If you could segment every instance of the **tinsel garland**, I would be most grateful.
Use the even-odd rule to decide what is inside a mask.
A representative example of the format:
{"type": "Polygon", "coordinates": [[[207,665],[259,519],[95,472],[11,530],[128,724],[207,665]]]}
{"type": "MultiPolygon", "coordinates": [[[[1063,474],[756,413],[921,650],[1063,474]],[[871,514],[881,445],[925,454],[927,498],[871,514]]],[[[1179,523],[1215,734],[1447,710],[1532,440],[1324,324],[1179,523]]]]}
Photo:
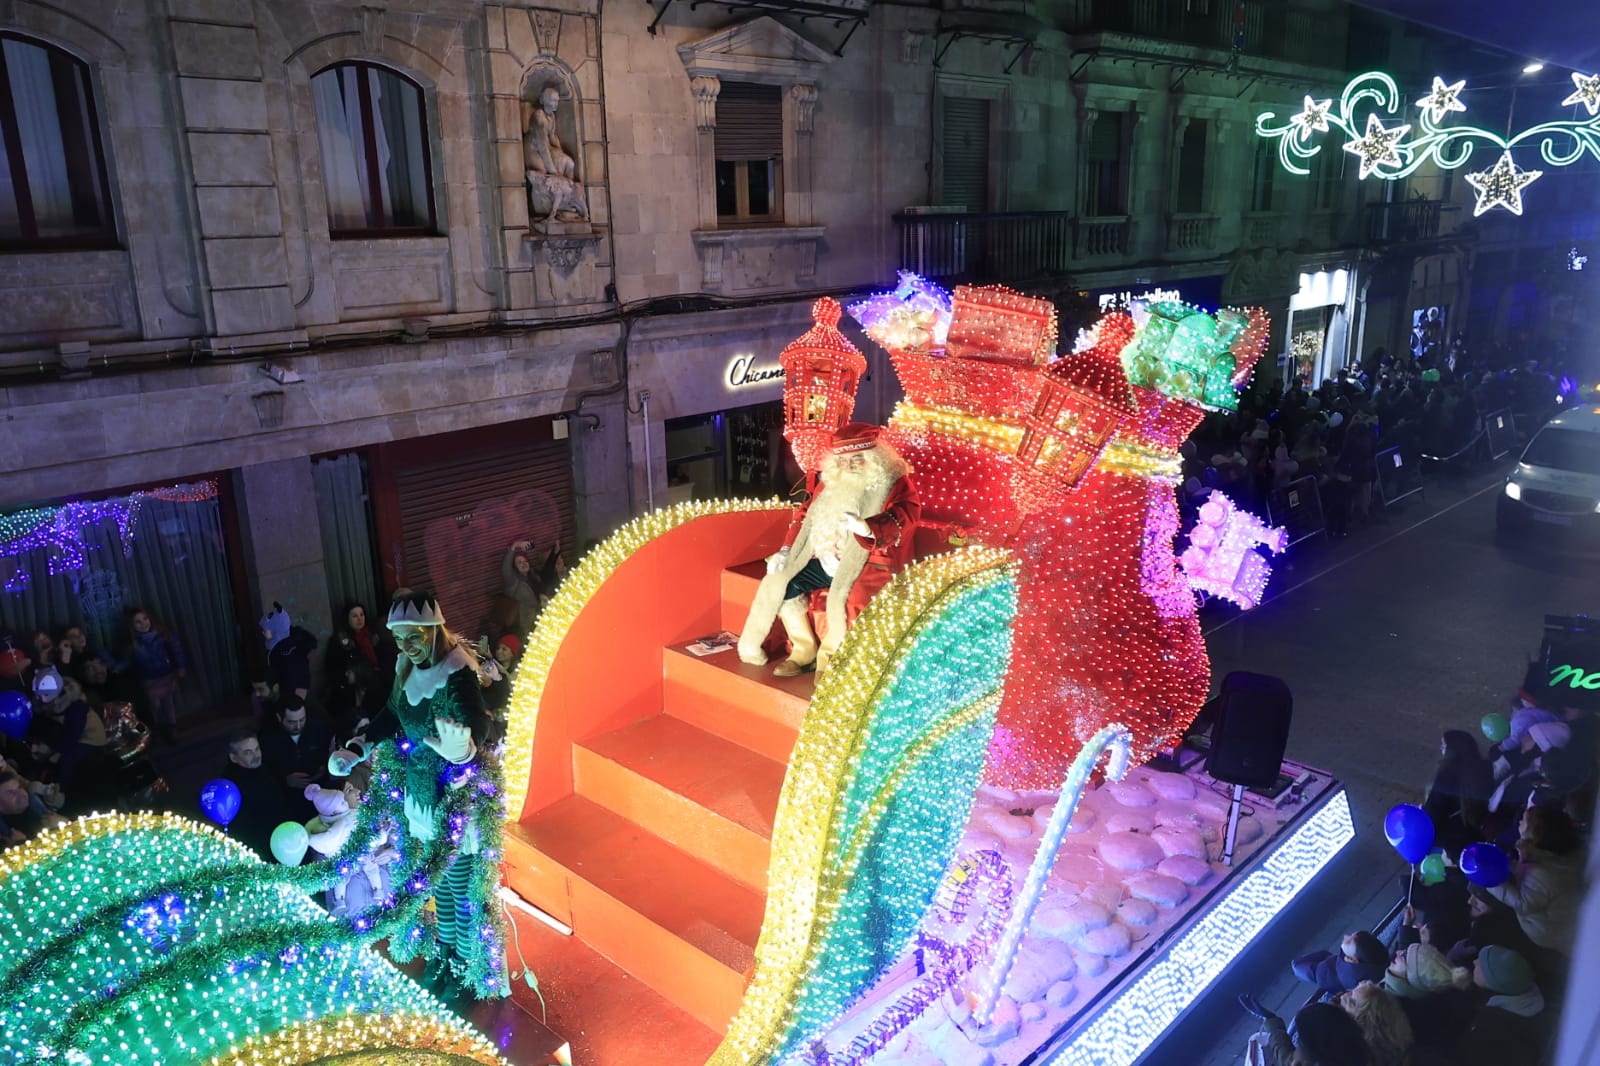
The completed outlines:
{"type": "Polygon", "coordinates": [[[308,893],[322,890],[350,876],[384,832],[398,836],[400,859],[390,870],[396,892],[381,904],[339,918],[230,933],[177,946],[126,983],[113,982],[107,993],[77,1003],[59,1029],[58,1047],[68,1049],[125,1003],[177,995],[197,975],[277,962],[289,967],[314,953],[388,937],[390,956],[400,963],[437,953],[436,940],[420,922],[431,884],[457,861],[473,864],[462,919],[480,928],[476,949],[468,959],[451,959],[452,968],[464,987],[481,999],[508,994],[502,978],[505,921],[497,902],[502,804],[498,762],[492,753],[482,752],[474,763],[444,770],[445,795],[435,810],[432,837],[424,841],[411,834],[403,811],[405,763],[411,744],[378,744],[372,757],[374,786],[357,813],[357,823],[340,852],[324,861],[297,867],[214,865],[107,903],[84,916],[71,930],[36,947],[0,981],[0,1002],[9,1002],[45,977],[52,962],[62,963],[66,943],[112,945],[121,931],[134,928],[129,910],[155,899],[172,908],[201,910],[232,895],[289,886],[308,893]],[[475,855],[460,855],[459,849],[470,826],[477,826],[482,844],[475,855]]]}

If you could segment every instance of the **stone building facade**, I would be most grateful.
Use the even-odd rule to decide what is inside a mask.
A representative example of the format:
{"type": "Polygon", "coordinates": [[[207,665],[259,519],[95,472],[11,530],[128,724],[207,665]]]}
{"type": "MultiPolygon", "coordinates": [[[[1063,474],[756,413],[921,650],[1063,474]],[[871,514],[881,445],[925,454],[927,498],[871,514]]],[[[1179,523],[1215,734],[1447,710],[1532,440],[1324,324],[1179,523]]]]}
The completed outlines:
{"type": "MultiPolygon", "coordinates": [[[[239,617],[287,597],[313,628],[329,629],[333,539],[323,461],[358,464],[374,589],[462,577],[435,552],[450,522],[477,541],[485,589],[499,580],[489,546],[529,531],[571,553],[650,505],[710,492],[768,491],[786,484],[772,410],[782,384],[769,373],[781,345],[805,328],[812,298],[885,286],[900,267],[952,281],[1005,282],[1079,302],[1172,288],[1200,302],[1261,303],[1278,316],[1277,349],[1288,351],[1306,277],[1346,272],[1319,334],[1330,367],[1360,344],[1363,196],[1337,156],[1307,180],[1271,173],[1251,132],[1254,113],[1343,83],[1351,10],[1336,0],[1209,0],[1131,5],[1114,0],[945,0],[941,3],[812,3],[797,17],[772,4],[674,5],[567,0],[529,7],[472,0],[147,0],[108,7],[96,0],[15,0],[0,7],[10,80],[36,89],[5,145],[30,204],[0,221],[0,509],[218,475],[230,508],[239,617]],[[66,167],[30,169],[48,141],[66,167]]],[[[873,353],[857,416],[886,419],[897,395],[887,363],[873,353]]]]}

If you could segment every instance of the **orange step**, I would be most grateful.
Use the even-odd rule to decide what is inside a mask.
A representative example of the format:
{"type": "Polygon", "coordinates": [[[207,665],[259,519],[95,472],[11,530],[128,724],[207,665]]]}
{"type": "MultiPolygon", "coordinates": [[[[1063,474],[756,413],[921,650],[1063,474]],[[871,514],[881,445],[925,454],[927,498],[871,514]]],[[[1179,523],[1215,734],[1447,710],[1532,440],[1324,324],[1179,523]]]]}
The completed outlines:
{"type": "Polygon", "coordinates": [[[575,791],[747,885],[765,892],[772,826],[786,766],[671,716],[661,715],[582,742],[574,749],[575,791]]]}
{"type": "Polygon", "coordinates": [[[668,715],[786,766],[814,689],[815,675],[811,672],[789,679],[772,677],[772,665],[756,667],[742,663],[732,649],[701,658],[676,645],[663,650],[663,711],[668,715]]]}
{"type": "Polygon", "coordinates": [[[721,573],[721,616],[723,627],[731,632],[740,633],[760,583],[766,572],[764,559],[728,567],[721,573]]]}
{"type": "Polygon", "coordinates": [[[531,902],[568,923],[582,941],[672,1001],[702,1024],[723,1033],[740,1005],[763,915],[763,895],[585,797],[573,794],[507,828],[507,871],[511,886],[531,902]]]}

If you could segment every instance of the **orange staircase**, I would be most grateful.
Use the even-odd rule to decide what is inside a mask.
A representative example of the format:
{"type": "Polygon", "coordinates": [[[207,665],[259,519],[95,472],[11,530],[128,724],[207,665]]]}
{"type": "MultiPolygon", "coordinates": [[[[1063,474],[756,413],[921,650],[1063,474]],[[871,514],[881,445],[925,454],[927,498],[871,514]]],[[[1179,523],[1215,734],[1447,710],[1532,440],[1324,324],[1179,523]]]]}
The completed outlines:
{"type": "MultiPolygon", "coordinates": [[[[570,727],[570,792],[528,807],[506,833],[506,875],[514,890],[573,929],[576,938],[719,1034],[725,1032],[741,1001],[762,921],[772,826],[788,758],[811,695],[813,676],[774,680],[768,667],[746,667],[731,649],[701,659],[682,649],[689,639],[719,629],[740,630],[763,571],[760,559],[716,572],[703,566],[699,574],[672,573],[672,558],[663,558],[651,580],[670,604],[634,604],[645,630],[655,607],[679,617],[665,629],[670,638],[652,653],[660,676],[631,681],[626,665],[618,665],[616,710],[595,714],[595,728],[570,727]],[[670,588],[697,583],[704,603],[684,606],[670,588]]],[[[770,551],[782,527],[782,516],[766,522],[752,547],[770,551]]],[[[547,734],[562,731],[539,721],[534,758],[551,759],[547,734]]],[[[595,666],[588,685],[604,703],[607,680],[604,664],[595,666]]]]}

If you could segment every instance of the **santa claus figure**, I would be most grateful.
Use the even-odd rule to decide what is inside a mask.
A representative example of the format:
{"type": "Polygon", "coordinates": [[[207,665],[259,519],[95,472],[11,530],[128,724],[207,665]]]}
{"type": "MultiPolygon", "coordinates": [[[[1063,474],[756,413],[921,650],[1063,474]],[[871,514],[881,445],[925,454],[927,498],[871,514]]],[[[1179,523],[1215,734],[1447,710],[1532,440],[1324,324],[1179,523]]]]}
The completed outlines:
{"type": "Polygon", "coordinates": [[[817,491],[797,512],[788,529],[783,548],[767,559],[767,573],[760,586],[737,647],[744,662],[759,666],[768,660],[761,647],[776,618],[783,622],[791,652],[772,672],[782,678],[822,668],[842,640],[847,625],[912,557],[915,528],[921,509],[909,466],[881,436],[880,426],[852,422],[839,430],[819,469],[817,491]],[[827,590],[826,616],[821,641],[812,627],[809,606],[812,592],[827,590]]]}

